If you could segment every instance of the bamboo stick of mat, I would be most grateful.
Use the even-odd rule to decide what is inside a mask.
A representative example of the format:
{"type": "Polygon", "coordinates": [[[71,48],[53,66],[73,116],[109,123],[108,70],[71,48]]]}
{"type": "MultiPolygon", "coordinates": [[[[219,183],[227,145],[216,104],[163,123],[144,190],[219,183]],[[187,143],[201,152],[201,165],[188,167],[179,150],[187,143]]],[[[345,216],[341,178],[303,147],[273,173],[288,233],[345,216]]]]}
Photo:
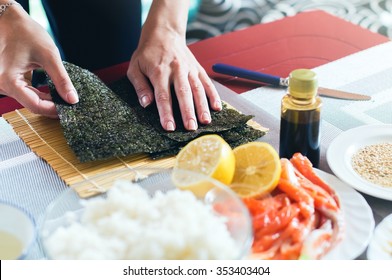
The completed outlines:
{"type": "MultiPolygon", "coordinates": [[[[172,168],[174,164],[175,157],[173,156],[155,160],[150,159],[147,154],[141,154],[83,163],[79,161],[67,143],[59,120],[51,119],[32,113],[24,108],[9,113],[3,114],[3,118],[10,124],[21,139],[29,146],[31,150],[48,163],[66,184],[74,188],[80,197],[89,197],[105,191],[112,186],[114,180],[120,176],[127,177],[127,179],[134,179],[139,176],[149,175],[136,173],[131,171],[138,168],[149,168],[152,173],[153,169],[172,168]],[[128,170],[132,172],[124,172],[128,170]]],[[[251,120],[248,124],[257,129],[265,131],[268,130],[251,120]]]]}

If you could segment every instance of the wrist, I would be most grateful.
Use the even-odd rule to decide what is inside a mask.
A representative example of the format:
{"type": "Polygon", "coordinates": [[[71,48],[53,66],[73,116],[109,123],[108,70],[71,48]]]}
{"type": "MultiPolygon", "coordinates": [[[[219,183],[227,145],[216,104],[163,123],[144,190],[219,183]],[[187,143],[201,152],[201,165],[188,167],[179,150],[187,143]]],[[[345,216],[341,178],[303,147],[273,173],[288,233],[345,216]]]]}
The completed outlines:
{"type": "Polygon", "coordinates": [[[19,5],[19,3],[15,1],[0,1],[0,17],[7,12],[7,10],[13,6],[18,5],[19,5]]]}
{"type": "MultiPolygon", "coordinates": [[[[16,3],[7,7],[7,8],[0,17],[0,47],[6,42],[11,38],[16,36],[19,34],[21,26],[31,26],[26,21],[29,17],[28,13],[23,9],[21,5],[14,1],[16,3]]],[[[5,5],[3,4],[11,1],[0,0],[0,5],[5,5]]]]}
{"type": "Polygon", "coordinates": [[[3,27],[7,27],[5,28],[11,27],[16,23],[23,13],[27,14],[20,4],[18,2],[14,1],[0,0],[0,28],[3,27]]]}
{"type": "Polygon", "coordinates": [[[151,31],[155,30],[159,30],[171,34],[175,34],[180,36],[185,37],[188,17],[188,13],[190,4],[190,0],[153,0],[148,16],[145,23],[143,27],[151,31]]]}

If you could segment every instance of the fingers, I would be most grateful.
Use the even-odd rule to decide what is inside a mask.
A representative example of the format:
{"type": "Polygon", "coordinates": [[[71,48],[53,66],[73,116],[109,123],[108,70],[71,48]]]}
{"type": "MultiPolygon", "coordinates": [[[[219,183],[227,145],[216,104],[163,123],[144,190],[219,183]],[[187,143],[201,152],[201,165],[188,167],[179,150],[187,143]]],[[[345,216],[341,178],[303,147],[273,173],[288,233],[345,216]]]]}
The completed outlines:
{"type": "MultiPolygon", "coordinates": [[[[191,73],[178,69],[172,72],[174,88],[181,112],[182,119],[185,129],[192,131],[197,130],[199,121],[202,124],[209,124],[211,121],[211,117],[209,103],[213,110],[218,111],[222,109],[221,101],[218,92],[206,73],[204,76],[191,73]]],[[[161,76],[158,82],[152,82],[155,90],[155,97],[160,117],[161,123],[164,129],[172,132],[171,125],[173,122],[173,129],[175,126],[172,109],[171,95],[169,85],[166,81],[165,85],[166,78],[161,76]]]]}
{"type": "MultiPolygon", "coordinates": [[[[180,65],[174,62],[173,61],[170,69],[163,66],[156,67],[150,76],[150,80],[154,89],[154,93],[162,127],[168,131],[175,131],[176,124],[173,115],[172,100],[171,96],[170,83],[171,78],[169,75],[173,76],[173,83],[175,92],[179,105],[182,119],[185,129],[192,131],[196,130],[198,128],[198,124],[195,111],[192,89],[188,79],[188,73],[182,70],[180,65]]],[[[199,91],[197,98],[199,100],[203,103],[202,96],[199,91]]],[[[207,107],[207,113],[208,111],[208,105],[207,107]]],[[[205,99],[204,102],[206,104],[205,99]]]]}
{"type": "Polygon", "coordinates": [[[150,78],[151,83],[154,89],[154,93],[152,90],[150,84],[148,80],[140,70],[138,67],[134,67],[132,62],[127,72],[127,75],[134,87],[140,104],[144,108],[148,106],[152,103],[155,98],[160,119],[160,122],[162,127],[167,131],[174,131],[176,127],[173,115],[172,107],[172,103],[170,91],[169,76],[162,74],[165,72],[157,70],[150,78]]]}
{"type": "Polygon", "coordinates": [[[206,95],[207,95],[211,108],[215,111],[220,111],[222,108],[222,103],[219,95],[214,85],[211,80],[207,74],[204,70],[200,73],[199,77],[202,84],[202,88],[204,89],[206,95]]]}
{"type": "Polygon", "coordinates": [[[191,91],[193,90],[189,81],[187,73],[182,71],[177,67],[176,75],[173,82],[175,91],[178,101],[181,112],[183,122],[185,129],[192,131],[196,130],[198,127],[198,123],[195,114],[195,109],[193,101],[193,95],[192,93],[196,94],[195,99],[203,103],[203,99],[201,95],[200,96],[200,91],[198,87],[194,87],[196,92],[191,91]]]}
{"type": "Polygon", "coordinates": [[[129,68],[127,72],[127,76],[130,81],[133,85],[137,94],[140,105],[144,108],[148,106],[152,103],[154,99],[154,95],[148,80],[147,79],[139,70],[132,67],[133,68],[129,68]]]}
{"type": "Polygon", "coordinates": [[[172,63],[171,68],[157,67],[150,74],[149,79],[141,72],[139,68],[130,66],[128,70],[127,75],[134,87],[140,104],[144,108],[151,104],[155,99],[160,118],[160,122],[163,128],[167,131],[175,131],[176,125],[173,115],[172,101],[171,97],[170,84],[171,78],[173,84],[181,112],[182,119],[185,129],[192,131],[198,129],[198,122],[202,124],[209,124],[211,121],[210,107],[216,111],[222,110],[221,101],[217,90],[204,70],[199,72],[190,73],[182,69],[179,64],[172,63]]]}
{"type": "Polygon", "coordinates": [[[75,89],[67,73],[61,60],[59,55],[54,54],[52,55],[48,55],[48,58],[43,65],[43,67],[48,74],[52,80],[55,86],[57,91],[62,98],[67,102],[71,104],[75,104],[80,100],[75,89]]]}
{"type": "Polygon", "coordinates": [[[194,80],[194,78],[190,77],[190,81],[192,86],[192,90],[194,97],[194,102],[199,122],[202,124],[209,124],[211,121],[211,117],[207,99],[202,84],[199,80],[194,80]]]}
{"type": "Polygon", "coordinates": [[[154,67],[150,72],[148,78],[145,75],[141,68],[142,68],[138,59],[132,58],[127,73],[127,75],[134,87],[140,104],[144,108],[151,104],[155,99],[160,119],[161,126],[167,131],[174,131],[176,127],[173,114],[172,103],[170,88],[170,75],[171,71],[169,71],[163,66],[154,67]]]}
{"type": "Polygon", "coordinates": [[[53,118],[57,118],[58,117],[55,105],[52,101],[52,96],[48,93],[42,92],[35,88],[31,85],[32,71],[28,71],[24,73],[19,75],[11,75],[10,73],[2,76],[3,88],[5,94],[13,98],[26,108],[30,110],[31,112],[53,118]]]}
{"type": "Polygon", "coordinates": [[[21,104],[32,112],[38,114],[53,118],[58,118],[57,113],[55,105],[51,100],[50,94],[41,92],[35,88],[30,86],[20,87],[15,90],[19,93],[15,99],[21,104]]]}
{"type": "Polygon", "coordinates": [[[197,130],[197,122],[195,116],[195,110],[197,115],[197,120],[202,124],[208,124],[211,122],[210,105],[213,110],[218,111],[222,109],[221,101],[217,90],[204,70],[203,71],[186,74],[177,74],[178,83],[174,80],[175,89],[179,104],[185,128],[189,130],[197,130]]]}
{"type": "Polygon", "coordinates": [[[154,72],[150,79],[151,82],[154,89],[154,93],[161,124],[164,129],[168,131],[174,131],[176,128],[176,126],[173,114],[172,101],[170,87],[170,79],[168,71],[161,71],[164,69],[157,67],[154,72]]]}

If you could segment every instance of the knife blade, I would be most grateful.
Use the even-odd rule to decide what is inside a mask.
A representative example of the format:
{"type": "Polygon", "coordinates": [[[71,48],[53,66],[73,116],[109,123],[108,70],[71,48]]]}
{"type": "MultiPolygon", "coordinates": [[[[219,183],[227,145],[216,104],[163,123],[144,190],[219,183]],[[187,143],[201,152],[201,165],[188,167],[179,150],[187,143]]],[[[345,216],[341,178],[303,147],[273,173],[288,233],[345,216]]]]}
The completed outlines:
{"type": "MultiPolygon", "coordinates": [[[[212,66],[214,72],[231,76],[264,83],[276,86],[284,87],[288,87],[288,78],[284,78],[264,73],[254,71],[230,65],[221,63],[217,63],[212,66]]],[[[352,100],[369,100],[372,98],[370,96],[361,94],[354,93],[322,87],[319,87],[318,90],[319,95],[329,97],[341,99],[352,100]]]]}

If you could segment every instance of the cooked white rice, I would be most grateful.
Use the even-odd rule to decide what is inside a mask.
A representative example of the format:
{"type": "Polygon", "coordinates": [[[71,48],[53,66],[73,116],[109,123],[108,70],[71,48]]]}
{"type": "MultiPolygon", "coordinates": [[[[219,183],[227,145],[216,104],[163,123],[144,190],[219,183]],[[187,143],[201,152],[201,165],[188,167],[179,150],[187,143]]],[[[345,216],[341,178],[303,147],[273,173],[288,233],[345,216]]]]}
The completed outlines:
{"type": "Polygon", "coordinates": [[[118,181],[108,193],[107,199],[97,198],[86,201],[83,215],[80,222],[75,221],[68,227],[58,228],[48,239],[46,245],[50,257],[56,259],[188,259],[232,259],[237,257],[238,249],[225,224],[223,218],[214,215],[211,208],[195,198],[191,192],[174,190],[165,193],[157,192],[154,197],[150,197],[146,191],[137,184],[133,184],[125,181],[118,181]]]}

